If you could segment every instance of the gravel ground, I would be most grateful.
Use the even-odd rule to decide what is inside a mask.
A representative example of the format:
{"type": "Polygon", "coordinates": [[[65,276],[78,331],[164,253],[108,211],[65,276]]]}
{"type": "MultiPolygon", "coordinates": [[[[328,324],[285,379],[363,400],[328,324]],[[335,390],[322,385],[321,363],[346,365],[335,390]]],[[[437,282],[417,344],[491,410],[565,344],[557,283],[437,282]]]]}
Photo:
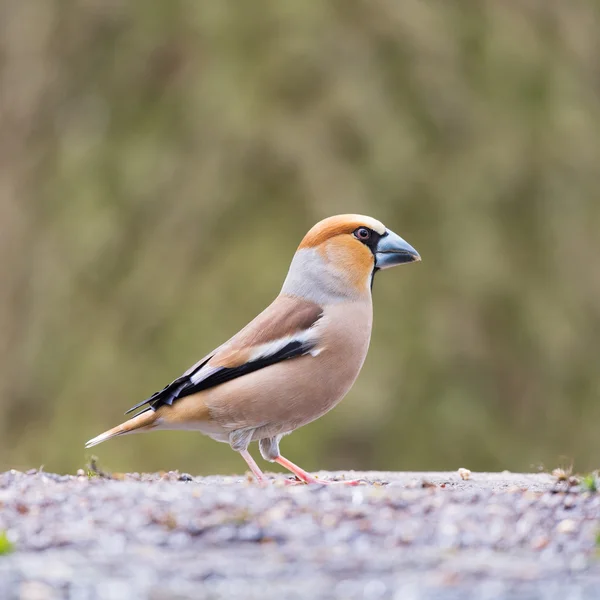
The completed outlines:
{"type": "Polygon", "coordinates": [[[600,562],[596,553],[596,537],[600,529],[600,496],[557,481],[550,475],[492,474],[474,473],[465,481],[456,473],[319,473],[324,478],[360,477],[367,483],[360,486],[285,486],[280,476],[264,489],[242,477],[191,477],[182,473],[118,475],[115,479],[11,471],[0,475],[0,526],[14,543],[14,551],[0,556],[0,599],[42,600],[65,598],[87,600],[261,598],[444,600],[544,599],[579,600],[600,597],[600,562]]]}

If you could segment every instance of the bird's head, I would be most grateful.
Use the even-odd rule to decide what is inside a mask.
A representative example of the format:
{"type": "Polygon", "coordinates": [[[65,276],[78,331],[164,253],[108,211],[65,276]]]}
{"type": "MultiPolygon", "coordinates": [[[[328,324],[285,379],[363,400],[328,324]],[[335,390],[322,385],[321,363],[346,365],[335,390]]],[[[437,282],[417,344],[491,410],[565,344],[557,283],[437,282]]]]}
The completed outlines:
{"type": "Polygon", "coordinates": [[[376,271],[397,265],[421,260],[419,253],[409,244],[399,236],[385,227],[382,223],[368,216],[349,214],[330,217],[319,222],[306,234],[295,255],[282,291],[291,295],[298,295],[317,301],[330,301],[338,299],[359,297],[370,293],[373,277],[376,271]]]}

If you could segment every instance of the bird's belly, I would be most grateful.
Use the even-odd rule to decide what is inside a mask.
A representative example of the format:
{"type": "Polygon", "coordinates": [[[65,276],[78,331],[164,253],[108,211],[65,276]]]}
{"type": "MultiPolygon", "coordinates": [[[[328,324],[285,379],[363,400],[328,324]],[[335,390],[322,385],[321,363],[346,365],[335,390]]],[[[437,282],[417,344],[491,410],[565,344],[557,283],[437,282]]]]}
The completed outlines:
{"type": "Polygon", "coordinates": [[[202,400],[210,416],[210,421],[229,431],[251,428],[263,433],[262,438],[290,432],[320,417],[339,403],[352,386],[362,367],[369,345],[372,318],[371,302],[329,306],[323,318],[324,327],[317,356],[309,355],[282,361],[201,392],[202,400]]]}
{"type": "Polygon", "coordinates": [[[199,421],[177,422],[173,422],[163,418],[158,418],[155,424],[154,429],[158,430],[162,429],[166,430],[189,431],[197,431],[211,438],[216,441],[228,443],[230,431],[213,421],[199,421]]]}
{"type": "Polygon", "coordinates": [[[330,361],[327,356],[313,357],[309,355],[276,364],[229,382],[203,393],[203,399],[210,411],[212,419],[226,429],[257,428],[254,439],[258,439],[288,433],[324,415],[342,400],[354,382],[364,361],[366,350],[358,356],[352,355],[341,364],[337,357],[330,361]],[[306,376],[306,368],[311,376],[306,376]]]}

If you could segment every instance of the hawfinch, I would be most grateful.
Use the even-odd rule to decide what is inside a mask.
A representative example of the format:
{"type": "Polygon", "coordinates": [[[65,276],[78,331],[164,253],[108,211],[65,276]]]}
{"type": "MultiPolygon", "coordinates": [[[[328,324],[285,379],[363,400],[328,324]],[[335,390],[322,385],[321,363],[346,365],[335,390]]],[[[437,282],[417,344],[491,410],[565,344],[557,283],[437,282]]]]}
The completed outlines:
{"type": "Polygon", "coordinates": [[[374,218],[351,214],[330,217],[316,224],[303,239],[294,256],[279,296],[259,315],[229,340],[204,357],[177,379],[128,411],[142,410],[127,421],[87,442],[87,449],[114,437],[136,432],[173,429],[197,430],[217,441],[229,443],[232,449],[240,453],[259,482],[265,481],[264,475],[248,451],[250,442],[258,441],[261,455],[265,460],[278,463],[295,474],[300,481],[307,483],[332,483],[317,479],[281,455],[279,445],[283,436],[319,418],[338,404],[354,383],[366,357],[372,328],[372,285],[375,272],[397,265],[421,260],[418,251],[374,218]]]}

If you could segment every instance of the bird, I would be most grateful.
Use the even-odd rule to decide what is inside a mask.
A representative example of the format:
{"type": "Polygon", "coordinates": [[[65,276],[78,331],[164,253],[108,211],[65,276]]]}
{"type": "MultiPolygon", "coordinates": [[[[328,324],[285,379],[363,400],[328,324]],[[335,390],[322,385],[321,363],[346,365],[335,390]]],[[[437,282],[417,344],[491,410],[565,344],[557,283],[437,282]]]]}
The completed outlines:
{"type": "Polygon", "coordinates": [[[375,219],[364,215],[344,214],[326,218],[311,228],[298,246],[279,294],[268,307],[230,339],[202,358],[182,375],[125,413],[140,411],[128,420],[88,441],[86,449],[121,435],[159,430],[196,430],[217,441],[228,443],[246,462],[257,482],[265,484],[268,480],[248,450],[250,442],[258,442],[260,453],[266,461],[278,463],[296,476],[290,482],[310,484],[328,484],[337,482],[317,478],[281,455],[280,442],[284,436],[319,418],[335,407],[352,387],[365,361],[370,341],[373,320],[372,289],[376,273],[394,266],[421,260],[421,256],[409,243],[375,219]]]}

